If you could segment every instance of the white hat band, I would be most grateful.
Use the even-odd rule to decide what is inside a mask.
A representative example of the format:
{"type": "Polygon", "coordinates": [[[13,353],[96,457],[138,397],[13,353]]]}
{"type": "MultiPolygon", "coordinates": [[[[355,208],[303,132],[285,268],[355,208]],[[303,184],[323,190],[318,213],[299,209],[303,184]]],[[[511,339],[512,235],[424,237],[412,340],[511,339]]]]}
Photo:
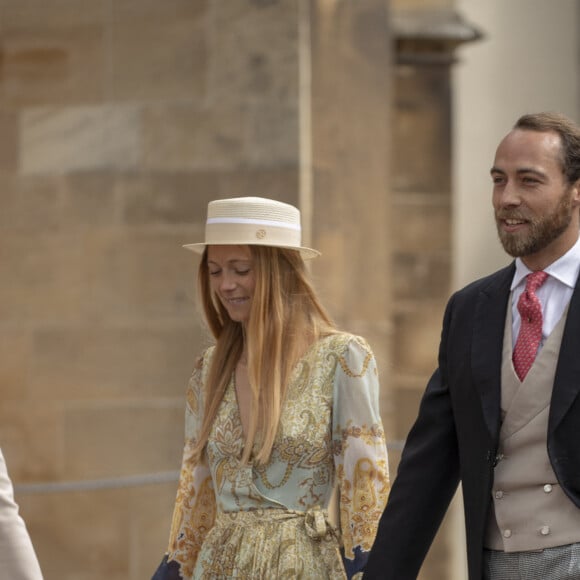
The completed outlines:
{"type": "Polygon", "coordinates": [[[244,218],[231,218],[222,217],[218,218],[208,218],[205,225],[211,225],[223,223],[224,224],[245,224],[254,225],[271,226],[280,228],[291,229],[301,232],[301,227],[299,224],[283,223],[278,221],[244,218]]]}

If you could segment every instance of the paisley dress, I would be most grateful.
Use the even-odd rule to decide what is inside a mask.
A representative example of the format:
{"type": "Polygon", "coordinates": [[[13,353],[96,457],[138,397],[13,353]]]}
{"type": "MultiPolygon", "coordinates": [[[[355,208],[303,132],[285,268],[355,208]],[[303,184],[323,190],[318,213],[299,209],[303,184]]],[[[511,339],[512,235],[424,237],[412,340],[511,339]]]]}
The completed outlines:
{"type": "Polygon", "coordinates": [[[204,385],[214,347],[206,350],[196,365],[187,390],[185,446],[168,550],[164,564],[178,564],[179,577],[186,579],[272,579],[295,578],[320,580],[351,577],[362,569],[372,545],[389,490],[387,454],[378,401],[379,390],[376,360],[369,346],[363,338],[345,333],[337,333],[323,338],[310,347],[293,370],[270,460],[264,465],[240,463],[244,440],[233,378],[228,386],[209,437],[203,462],[193,463],[190,452],[201,424],[204,401],[204,385]]]}

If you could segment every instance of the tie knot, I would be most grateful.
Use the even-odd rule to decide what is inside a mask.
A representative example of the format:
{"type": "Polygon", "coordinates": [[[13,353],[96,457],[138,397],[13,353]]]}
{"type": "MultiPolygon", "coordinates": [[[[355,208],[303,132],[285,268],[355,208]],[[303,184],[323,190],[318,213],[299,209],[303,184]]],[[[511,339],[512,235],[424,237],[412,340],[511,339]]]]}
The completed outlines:
{"type": "Polygon", "coordinates": [[[527,276],[525,290],[528,292],[534,293],[546,280],[548,276],[547,272],[541,271],[535,271],[527,276]]]}

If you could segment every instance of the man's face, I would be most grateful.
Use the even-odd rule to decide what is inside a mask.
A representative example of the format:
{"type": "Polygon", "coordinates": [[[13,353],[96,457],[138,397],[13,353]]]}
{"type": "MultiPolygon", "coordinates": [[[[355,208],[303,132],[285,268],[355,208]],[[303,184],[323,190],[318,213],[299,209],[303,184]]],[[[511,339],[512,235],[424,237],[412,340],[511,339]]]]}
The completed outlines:
{"type": "Polygon", "coordinates": [[[579,219],[578,214],[579,197],[578,184],[568,184],[562,170],[561,137],[555,132],[542,132],[516,129],[507,135],[499,145],[491,172],[493,183],[493,204],[499,237],[506,252],[514,257],[518,256],[532,269],[543,268],[562,255],[578,240],[579,219]]]}

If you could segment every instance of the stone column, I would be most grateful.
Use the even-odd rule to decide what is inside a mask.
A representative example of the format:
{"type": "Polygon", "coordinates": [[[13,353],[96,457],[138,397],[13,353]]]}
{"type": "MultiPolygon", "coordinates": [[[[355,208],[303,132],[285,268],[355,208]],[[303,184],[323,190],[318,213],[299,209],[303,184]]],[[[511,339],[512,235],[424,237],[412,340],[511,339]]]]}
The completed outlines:
{"type": "MultiPolygon", "coordinates": [[[[390,242],[392,249],[393,304],[392,311],[394,325],[392,391],[396,415],[396,437],[401,440],[405,438],[416,416],[419,403],[429,377],[436,366],[443,311],[450,292],[452,255],[451,250],[452,215],[451,180],[451,116],[452,98],[451,75],[456,48],[461,44],[479,38],[480,33],[447,8],[423,8],[412,10],[395,9],[393,13],[393,32],[396,48],[393,118],[392,195],[392,213],[390,242]]],[[[454,504],[449,511],[429,553],[420,575],[420,580],[464,580],[466,573],[463,568],[464,553],[462,507],[454,504]]]]}

